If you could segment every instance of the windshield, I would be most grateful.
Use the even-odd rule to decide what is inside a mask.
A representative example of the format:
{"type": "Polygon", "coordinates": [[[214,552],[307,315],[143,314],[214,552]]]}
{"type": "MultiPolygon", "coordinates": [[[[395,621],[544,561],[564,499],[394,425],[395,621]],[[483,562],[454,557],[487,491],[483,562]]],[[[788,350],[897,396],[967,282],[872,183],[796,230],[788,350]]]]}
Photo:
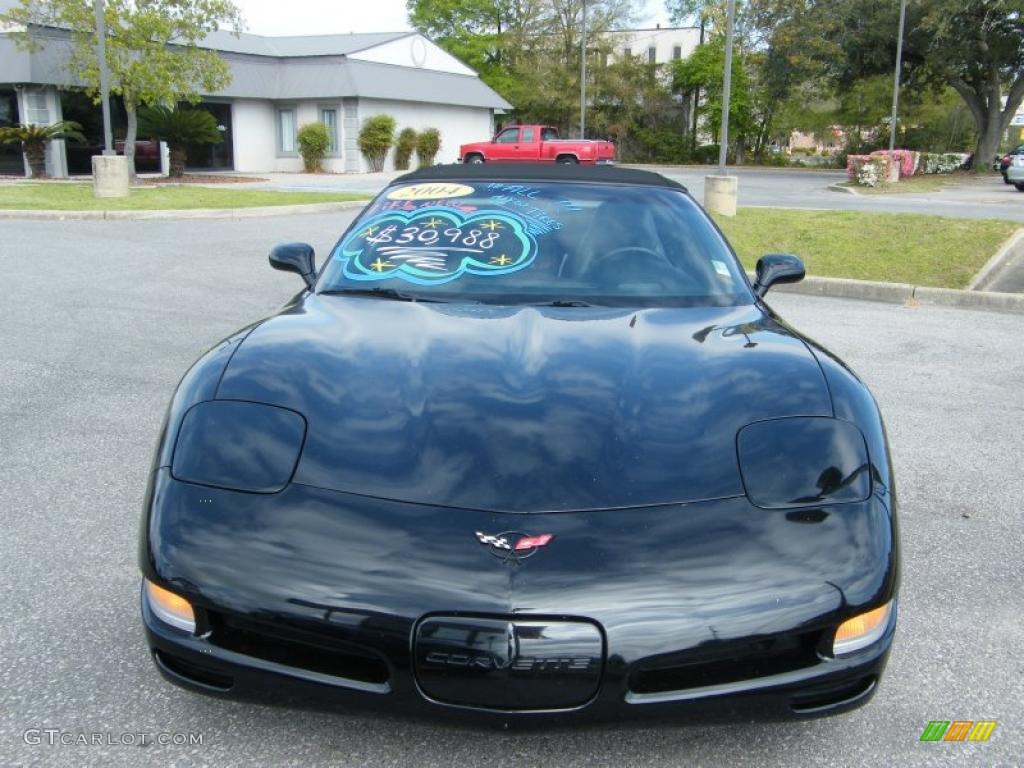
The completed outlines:
{"type": "Polygon", "coordinates": [[[357,219],[333,251],[317,285],[317,293],[351,293],[412,300],[528,304],[631,306],[728,306],[751,303],[753,298],[740,266],[715,228],[688,195],[671,188],[582,183],[518,183],[492,181],[472,183],[413,183],[387,188],[357,219]]]}

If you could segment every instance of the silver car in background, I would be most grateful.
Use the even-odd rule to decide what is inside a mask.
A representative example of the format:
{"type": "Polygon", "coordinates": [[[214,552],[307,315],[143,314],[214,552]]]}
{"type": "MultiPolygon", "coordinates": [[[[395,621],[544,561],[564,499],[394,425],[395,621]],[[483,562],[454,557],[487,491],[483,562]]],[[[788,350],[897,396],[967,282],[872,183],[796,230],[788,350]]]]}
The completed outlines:
{"type": "Polygon", "coordinates": [[[1024,192],[1024,154],[1014,154],[1009,165],[1006,170],[1006,178],[1008,182],[1013,184],[1019,192],[1024,192]]]}

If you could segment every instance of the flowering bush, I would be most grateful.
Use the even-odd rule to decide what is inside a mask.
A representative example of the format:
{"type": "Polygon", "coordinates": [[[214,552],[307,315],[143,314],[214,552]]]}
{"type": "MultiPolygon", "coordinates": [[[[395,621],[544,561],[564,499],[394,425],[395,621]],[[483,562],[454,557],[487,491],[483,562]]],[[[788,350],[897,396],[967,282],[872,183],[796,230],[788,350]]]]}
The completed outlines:
{"type": "Polygon", "coordinates": [[[887,154],[881,155],[847,155],[847,170],[848,178],[863,186],[876,187],[890,181],[891,169],[890,165],[891,161],[887,154]]]}
{"type": "Polygon", "coordinates": [[[964,166],[968,159],[969,155],[958,153],[922,153],[919,172],[927,174],[950,173],[959,169],[964,166]]]}
{"type": "Polygon", "coordinates": [[[847,156],[847,163],[846,168],[848,179],[852,181],[856,179],[857,175],[863,164],[870,160],[870,156],[866,155],[855,155],[851,154],[847,156]]]}
{"type": "Polygon", "coordinates": [[[913,175],[918,171],[920,158],[920,153],[911,150],[897,149],[891,152],[888,150],[877,150],[871,153],[872,156],[888,156],[898,165],[899,171],[899,179],[913,175]]]}

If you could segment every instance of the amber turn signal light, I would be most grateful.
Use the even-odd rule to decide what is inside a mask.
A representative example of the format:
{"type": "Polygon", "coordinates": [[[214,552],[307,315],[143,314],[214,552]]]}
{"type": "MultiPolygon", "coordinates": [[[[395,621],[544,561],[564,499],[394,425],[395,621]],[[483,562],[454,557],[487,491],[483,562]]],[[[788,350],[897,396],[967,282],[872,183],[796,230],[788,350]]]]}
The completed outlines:
{"type": "Polygon", "coordinates": [[[891,601],[879,607],[853,617],[840,624],[835,633],[833,644],[833,654],[837,656],[853,652],[868,646],[880,638],[884,633],[889,621],[892,605],[891,601]]]}
{"type": "Polygon", "coordinates": [[[193,609],[189,602],[182,597],[144,578],[145,592],[150,607],[157,618],[177,628],[191,633],[195,631],[195,618],[193,609]]]}

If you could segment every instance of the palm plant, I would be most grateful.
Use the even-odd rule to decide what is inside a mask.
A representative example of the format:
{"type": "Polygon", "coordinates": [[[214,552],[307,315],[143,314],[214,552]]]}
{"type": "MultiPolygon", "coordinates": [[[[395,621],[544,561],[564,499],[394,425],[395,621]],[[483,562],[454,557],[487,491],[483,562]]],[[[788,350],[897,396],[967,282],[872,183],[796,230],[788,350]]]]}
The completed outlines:
{"type": "Polygon", "coordinates": [[[180,109],[170,109],[162,107],[140,109],[139,118],[139,135],[156,140],[162,140],[168,143],[170,154],[169,177],[182,177],[184,173],[187,145],[219,143],[223,140],[214,115],[204,110],[190,108],[180,109]]]}
{"type": "Polygon", "coordinates": [[[51,125],[22,124],[4,127],[0,127],[0,143],[21,143],[24,152],[29,164],[30,174],[33,178],[42,178],[46,176],[45,156],[47,147],[52,140],[63,139],[84,142],[85,138],[81,131],[81,125],[73,121],[60,121],[51,125]]]}

